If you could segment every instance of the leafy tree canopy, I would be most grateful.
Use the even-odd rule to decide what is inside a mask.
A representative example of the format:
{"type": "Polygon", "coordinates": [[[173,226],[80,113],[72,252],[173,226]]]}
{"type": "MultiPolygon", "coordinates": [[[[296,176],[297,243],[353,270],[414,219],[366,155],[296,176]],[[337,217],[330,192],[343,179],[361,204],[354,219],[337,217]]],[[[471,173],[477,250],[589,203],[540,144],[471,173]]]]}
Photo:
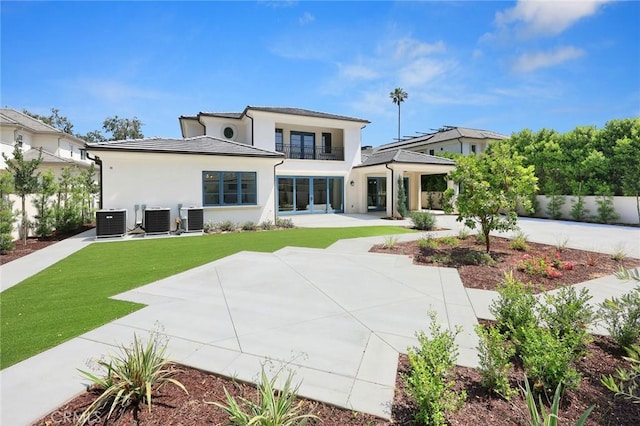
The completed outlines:
{"type": "MultiPolygon", "coordinates": [[[[488,150],[477,156],[460,156],[456,161],[456,169],[451,172],[449,178],[459,185],[460,191],[455,202],[455,206],[458,213],[458,221],[463,222],[472,229],[479,227],[485,238],[486,252],[490,252],[490,232],[494,230],[504,231],[516,228],[517,220],[517,210],[519,206],[526,211],[531,211],[531,203],[530,196],[536,192],[538,188],[533,166],[524,166],[524,157],[514,151],[508,143],[497,142],[489,146],[488,150]]],[[[445,208],[449,213],[453,210],[451,204],[445,208]]],[[[450,196],[452,190],[447,190],[450,196]]]]}

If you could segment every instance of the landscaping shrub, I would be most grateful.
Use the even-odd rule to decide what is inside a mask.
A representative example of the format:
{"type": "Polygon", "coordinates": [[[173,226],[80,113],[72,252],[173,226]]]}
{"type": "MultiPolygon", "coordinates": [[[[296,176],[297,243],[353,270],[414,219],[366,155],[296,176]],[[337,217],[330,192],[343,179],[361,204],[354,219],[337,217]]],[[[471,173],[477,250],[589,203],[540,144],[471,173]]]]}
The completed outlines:
{"type": "Polygon", "coordinates": [[[398,240],[398,237],[394,235],[389,235],[384,237],[384,241],[383,242],[382,247],[386,249],[390,249],[394,248],[397,244],[398,240]]]}
{"type": "Polygon", "coordinates": [[[571,201],[571,205],[570,216],[576,221],[584,221],[586,218],[589,211],[585,206],[585,201],[583,195],[579,195],[571,201]]]}
{"type": "Polygon", "coordinates": [[[14,244],[12,234],[14,223],[16,219],[16,214],[13,210],[13,202],[8,198],[13,189],[13,179],[10,173],[0,169],[0,254],[13,249],[14,244]]]}
{"type": "Polygon", "coordinates": [[[237,225],[233,221],[227,220],[222,222],[217,225],[217,229],[222,232],[233,232],[237,229],[237,225]]]}
{"type": "Polygon", "coordinates": [[[245,231],[254,231],[257,229],[257,225],[254,222],[250,221],[246,221],[241,225],[241,229],[245,231]]]}
{"type": "Polygon", "coordinates": [[[245,426],[249,425],[264,426],[286,426],[305,425],[309,419],[319,419],[310,412],[304,412],[304,402],[299,400],[296,404],[297,394],[300,384],[292,387],[293,372],[289,373],[282,390],[276,390],[276,384],[281,370],[270,379],[268,378],[263,364],[261,368],[261,379],[257,386],[258,394],[258,401],[254,402],[248,399],[240,397],[238,401],[224,388],[227,405],[216,402],[206,402],[224,410],[229,417],[229,425],[245,426]]]}
{"type": "Polygon", "coordinates": [[[401,176],[398,177],[397,200],[397,210],[400,217],[402,218],[406,217],[408,212],[407,205],[407,201],[404,184],[404,178],[401,176]]]}
{"type": "Polygon", "coordinates": [[[606,299],[600,306],[598,312],[598,319],[604,323],[605,327],[611,336],[620,347],[628,347],[633,344],[637,343],[640,336],[640,287],[638,287],[619,298],[606,299]]]}
{"type": "Polygon", "coordinates": [[[203,223],[203,232],[207,233],[214,232],[215,232],[216,228],[216,224],[210,221],[203,223]]]}
{"type": "Polygon", "coordinates": [[[430,230],[435,227],[436,219],[432,213],[428,212],[413,212],[409,215],[414,224],[416,229],[421,230],[430,230]]]}
{"type": "Polygon", "coordinates": [[[601,380],[602,384],[615,394],[616,396],[625,398],[635,403],[640,403],[640,345],[633,345],[626,349],[628,356],[623,358],[630,363],[630,369],[626,370],[617,368],[615,377],[611,375],[603,376],[601,380]]]}
{"type": "Polygon", "coordinates": [[[130,407],[137,409],[140,403],[146,403],[150,412],[152,407],[152,390],[156,391],[166,384],[171,383],[188,393],[184,386],[178,381],[172,378],[172,370],[165,369],[165,356],[167,341],[163,342],[158,333],[154,331],[145,345],[134,333],[134,342],[130,347],[120,346],[120,355],[114,355],[107,361],[101,359],[97,361],[97,366],[106,370],[106,374],[103,378],[83,370],[79,370],[82,374],[103,390],[100,396],[84,410],[78,422],[79,426],[85,424],[97,414],[108,408],[107,420],[118,410],[125,410],[130,407]]]}
{"type": "Polygon", "coordinates": [[[527,235],[522,232],[523,231],[518,231],[517,233],[512,236],[512,240],[510,242],[509,247],[514,250],[522,251],[526,251],[529,250],[529,247],[526,242],[527,242],[527,235]]]}
{"type": "Polygon", "coordinates": [[[460,229],[458,233],[458,238],[461,240],[465,240],[469,237],[470,233],[470,232],[469,228],[465,227],[464,227],[460,229]]]}
{"type": "Polygon", "coordinates": [[[294,223],[293,223],[292,219],[288,218],[276,218],[275,225],[277,228],[290,229],[295,227],[294,223]]]}
{"type": "Polygon", "coordinates": [[[479,344],[477,348],[479,355],[479,363],[478,370],[481,376],[481,385],[508,400],[517,392],[511,388],[508,378],[508,375],[512,367],[511,360],[515,353],[515,349],[512,343],[506,340],[506,337],[500,333],[497,327],[485,327],[481,325],[476,325],[475,330],[479,337],[479,344]]]}
{"type": "Polygon", "coordinates": [[[560,219],[562,216],[562,207],[565,203],[566,199],[563,195],[552,194],[547,196],[549,202],[547,205],[547,214],[553,219],[560,219]]]}
{"type": "Polygon", "coordinates": [[[549,294],[545,295],[545,303],[540,305],[539,311],[542,322],[547,325],[552,332],[569,346],[575,354],[583,353],[587,344],[593,339],[587,330],[595,317],[594,309],[589,305],[590,296],[588,290],[584,287],[578,294],[574,286],[564,286],[555,294],[549,294]]]}
{"type": "Polygon", "coordinates": [[[512,273],[506,273],[504,278],[497,288],[499,294],[499,298],[493,301],[489,306],[489,310],[495,317],[500,332],[512,338],[516,337],[522,328],[528,328],[536,325],[537,320],[535,314],[536,300],[530,285],[526,285],[514,278],[512,273]]]}
{"type": "Polygon", "coordinates": [[[451,236],[444,236],[439,239],[440,242],[445,245],[451,247],[456,247],[460,245],[460,241],[455,237],[451,236]]]}
{"type": "Polygon", "coordinates": [[[452,372],[458,353],[458,348],[455,342],[455,338],[462,330],[458,327],[454,333],[448,330],[444,331],[439,323],[435,312],[431,311],[427,314],[430,319],[430,338],[422,331],[415,333],[420,345],[416,347],[408,348],[407,352],[411,368],[409,373],[403,377],[408,393],[415,401],[417,405],[416,421],[427,425],[445,425],[445,414],[450,411],[456,411],[461,407],[466,397],[466,391],[456,392],[453,388],[452,372]]]}
{"type": "Polygon", "coordinates": [[[610,196],[603,195],[596,197],[597,211],[597,220],[601,223],[610,223],[614,221],[619,218],[619,217],[615,210],[613,203],[613,198],[614,197],[610,196]]]}
{"type": "Polygon", "coordinates": [[[575,358],[572,346],[560,340],[550,329],[531,324],[529,326],[523,327],[518,332],[517,343],[521,359],[526,373],[533,382],[534,388],[539,391],[547,392],[552,391],[562,384],[565,389],[575,389],[579,386],[580,375],[573,365],[575,358]]]}
{"type": "Polygon", "coordinates": [[[631,280],[640,281],[640,269],[638,268],[631,269],[627,269],[622,266],[619,266],[617,271],[615,272],[615,276],[621,280],[627,281],[631,280]]]}
{"type": "Polygon", "coordinates": [[[274,225],[272,221],[268,220],[264,220],[260,225],[260,228],[263,230],[269,230],[273,229],[274,225]]]}
{"type": "Polygon", "coordinates": [[[614,249],[614,250],[611,256],[611,259],[616,261],[617,262],[622,262],[627,255],[627,254],[624,248],[624,245],[620,244],[618,244],[614,249]]]}
{"type": "Polygon", "coordinates": [[[429,235],[425,235],[419,239],[417,243],[419,248],[424,249],[435,249],[439,247],[439,245],[438,240],[437,240],[433,238],[429,235]]]}
{"type": "Polygon", "coordinates": [[[472,251],[465,254],[462,259],[462,262],[467,265],[495,265],[496,261],[492,258],[490,254],[485,252],[478,252],[472,251]]]}

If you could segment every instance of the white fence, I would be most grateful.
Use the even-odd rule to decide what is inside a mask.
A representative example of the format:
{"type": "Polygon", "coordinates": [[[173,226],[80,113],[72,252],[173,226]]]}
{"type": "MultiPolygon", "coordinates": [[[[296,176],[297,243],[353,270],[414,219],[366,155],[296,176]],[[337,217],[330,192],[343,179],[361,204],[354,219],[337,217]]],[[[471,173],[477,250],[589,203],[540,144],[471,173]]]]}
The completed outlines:
{"type": "MultiPolygon", "coordinates": [[[[638,224],[640,221],[637,208],[637,201],[636,197],[629,197],[617,196],[613,198],[613,207],[618,217],[613,223],[628,224],[638,224]]],[[[593,196],[584,196],[584,203],[585,209],[589,211],[584,215],[591,221],[595,221],[598,215],[598,205],[596,201],[599,197],[593,196]]],[[[574,196],[563,196],[565,201],[561,209],[562,219],[566,219],[573,220],[570,213],[572,206],[578,198],[574,196]]],[[[537,199],[539,203],[539,207],[536,216],[546,218],[550,217],[547,212],[547,207],[551,199],[543,195],[538,195],[537,199]]]]}

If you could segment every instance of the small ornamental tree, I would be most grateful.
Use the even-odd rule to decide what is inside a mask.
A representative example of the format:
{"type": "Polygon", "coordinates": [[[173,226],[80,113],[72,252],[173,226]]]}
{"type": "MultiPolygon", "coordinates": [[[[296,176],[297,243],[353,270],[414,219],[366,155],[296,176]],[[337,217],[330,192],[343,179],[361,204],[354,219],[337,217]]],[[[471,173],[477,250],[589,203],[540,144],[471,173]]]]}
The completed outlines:
{"type": "MultiPolygon", "coordinates": [[[[456,169],[451,172],[449,177],[461,188],[455,202],[458,213],[458,221],[473,229],[479,227],[486,243],[486,252],[490,252],[490,232],[494,230],[503,231],[516,229],[517,217],[516,209],[519,205],[525,211],[532,211],[530,195],[536,192],[538,188],[533,166],[523,167],[523,157],[515,153],[506,142],[497,142],[490,145],[489,149],[478,156],[467,156],[459,157],[456,161],[456,169]]],[[[452,212],[453,208],[449,203],[445,211],[452,212]]]]}
{"type": "Polygon", "coordinates": [[[13,178],[11,174],[5,170],[0,170],[0,253],[3,253],[13,249],[13,241],[12,232],[16,216],[13,210],[13,201],[9,199],[9,195],[13,192],[13,178]]]}
{"type": "Polygon", "coordinates": [[[401,175],[398,179],[398,183],[397,206],[397,210],[401,219],[407,216],[408,209],[407,208],[407,200],[404,185],[404,180],[401,175]]]}
{"type": "Polygon", "coordinates": [[[39,172],[36,170],[42,161],[42,150],[41,148],[38,158],[27,161],[24,160],[24,156],[20,145],[16,143],[13,153],[13,158],[9,159],[4,152],[2,154],[7,166],[9,173],[13,176],[14,188],[16,194],[21,197],[21,211],[22,217],[21,226],[21,230],[24,244],[26,245],[28,230],[28,218],[26,208],[26,196],[36,192],[38,185],[39,172]]]}
{"type": "Polygon", "coordinates": [[[52,234],[54,223],[54,214],[55,214],[52,197],[56,194],[57,188],[54,175],[51,170],[47,170],[40,176],[38,193],[33,201],[33,204],[37,211],[35,225],[35,234],[39,237],[47,237],[52,234]]]}

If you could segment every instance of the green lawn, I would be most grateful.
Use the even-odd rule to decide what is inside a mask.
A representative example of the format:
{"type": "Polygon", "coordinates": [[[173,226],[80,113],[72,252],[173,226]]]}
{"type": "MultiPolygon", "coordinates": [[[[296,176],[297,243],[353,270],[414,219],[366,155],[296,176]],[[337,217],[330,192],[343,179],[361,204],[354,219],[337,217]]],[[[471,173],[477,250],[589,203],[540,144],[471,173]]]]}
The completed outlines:
{"type": "Polygon", "coordinates": [[[0,295],[0,370],[139,309],[144,305],[108,299],[112,296],[241,251],[272,252],[286,246],[324,248],[341,239],[413,232],[399,226],[350,228],[304,228],[275,231],[206,235],[195,237],[152,239],[97,243],[93,244],[5,291],[0,295]]]}

